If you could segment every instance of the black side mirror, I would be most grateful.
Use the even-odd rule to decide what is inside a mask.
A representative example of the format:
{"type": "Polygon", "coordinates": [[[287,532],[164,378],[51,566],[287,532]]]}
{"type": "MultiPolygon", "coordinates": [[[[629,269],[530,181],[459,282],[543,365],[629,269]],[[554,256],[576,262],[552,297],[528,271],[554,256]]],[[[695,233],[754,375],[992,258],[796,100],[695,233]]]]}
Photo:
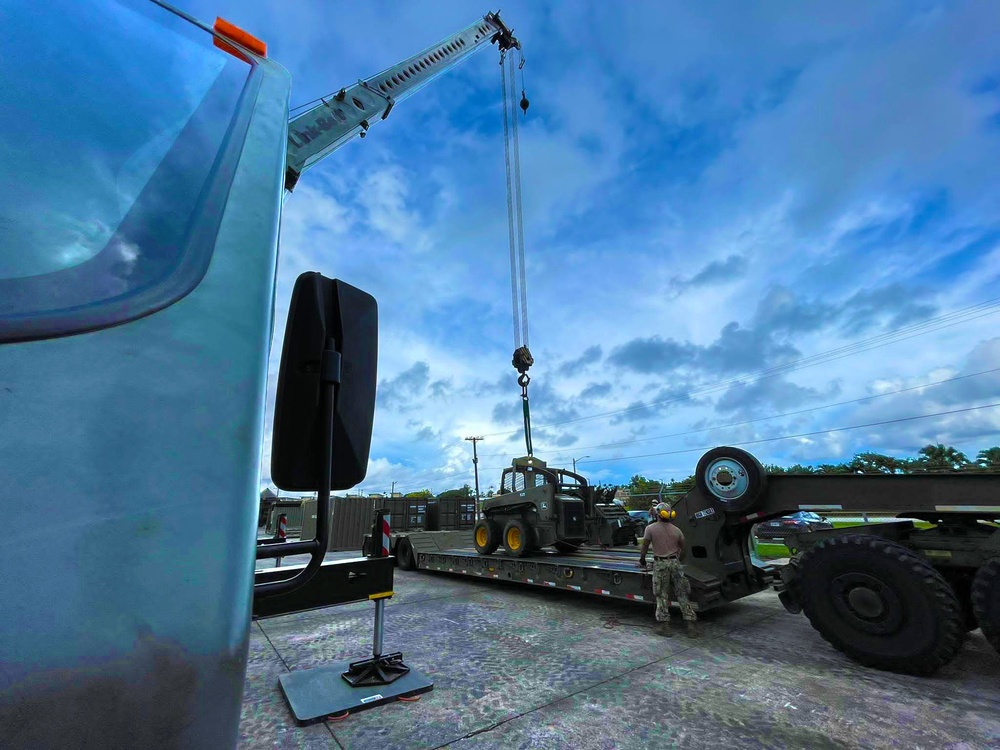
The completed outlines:
{"type": "Polygon", "coordinates": [[[375,404],[378,340],[378,319],[377,302],[372,296],[339,280],[329,279],[316,272],[307,272],[297,279],[292,295],[277,384],[271,460],[272,481],[281,489],[292,491],[317,491],[321,485],[321,374],[325,357],[329,359],[331,350],[340,355],[340,377],[335,389],[333,447],[330,488],[335,490],[352,488],[363,480],[367,471],[375,404]]]}
{"type": "Polygon", "coordinates": [[[374,412],[377,369],[377,303],[372,296],[338,280],[332,280],[312,271],[299,276],[293,289],[277,384],[271,462],[272,481],[282,490],[317,491],[317,522],[315,539],[280,545],[257,546],[257,559],[307,553],[312,557],[304,570],[288,579],[255,585],[254,592],[256,599],[287,593],[306,584],[320,568],[330,541],[330,489],[348,489],[363,480],[367,471],[374,412]]]}

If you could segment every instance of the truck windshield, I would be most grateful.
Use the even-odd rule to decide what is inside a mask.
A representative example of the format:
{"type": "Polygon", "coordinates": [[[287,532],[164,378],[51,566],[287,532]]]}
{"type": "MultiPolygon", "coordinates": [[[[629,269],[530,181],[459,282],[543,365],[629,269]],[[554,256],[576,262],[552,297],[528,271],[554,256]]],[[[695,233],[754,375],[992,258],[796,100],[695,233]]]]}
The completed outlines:
{"type": "Polygon", "coordinates": [[[0,340],[40,338],[113,325],[157,310],[188,293],[204,275],[213,245],[220,211],[213,182],[227,179],[225,152],[253,66],[215,47],[211,34],[148,0],[138,2],[57,0],[4,20],[0,17],[0,205],[0,340]]]}

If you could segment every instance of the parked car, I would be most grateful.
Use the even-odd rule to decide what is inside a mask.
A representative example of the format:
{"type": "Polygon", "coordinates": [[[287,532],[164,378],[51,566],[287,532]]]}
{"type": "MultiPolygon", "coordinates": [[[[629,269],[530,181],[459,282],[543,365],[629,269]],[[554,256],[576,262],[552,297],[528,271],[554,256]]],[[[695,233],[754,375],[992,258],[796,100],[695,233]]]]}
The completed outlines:
{"type": "Polygon", "coordinates": [[[651,511],[637,510],[628,511],[629,516],[633,519],[635,526],[635,533],[636,537],[642,537],[643,534],[647,525],[654,521],[651,511]]]}
{"type": "Polygon", "coordinates": [[[790,515],[764,522],[758,525],[755,532],[758,539],[779,539],[790,533],[798,533],[834,529],[833,525],[823,517],[813,512],[800,511],[790,515]]]}

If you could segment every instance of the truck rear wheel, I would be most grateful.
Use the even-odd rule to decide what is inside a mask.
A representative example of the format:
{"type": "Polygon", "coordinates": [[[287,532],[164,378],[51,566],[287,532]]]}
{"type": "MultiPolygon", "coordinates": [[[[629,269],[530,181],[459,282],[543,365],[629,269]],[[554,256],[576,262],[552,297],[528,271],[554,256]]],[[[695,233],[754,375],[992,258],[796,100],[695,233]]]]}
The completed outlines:
{"type": "Polygon", "coordinates": [[[972,581],[975,571],[970,572],[963,570],[943,570],[942,574],[950,584],[958,600],[963,617],[963,631],[968,632],[976,630],[979,626],[972,601],[971,594],[972,581]]]}
{"type": "Polygon", "coordinates": [[[913,674],[931,674],[951,660],[959,649],[964,628],[961,607],[951,586],[931,565],[904,546],[873,535],[847,534],[823,540],[801,555],[799,562],[800,576],[796,586],[803,610],[813,626],[830,644],[857,662],[880,669],[913,674]]]}
{"type": "Polygon", "coordinates": [[[478,553],[484,555],[489,555],[495,553],[501,542],[501,530],[498,523],[491,519],[482,519],[475,524],[473,535],[475,547],[478,553]]]}
{"type": "Polygon", "coordinates": [[[728,513],[744,513],[752,509],[766,490],[767,474],[763,467],[753,455],[740,449],[731,447],[719,447],[706,452],[698,462],[695,476],[697,489],[704,495],[710,498],[718,510],[728,513]]]}
{"type": "Polygon", "coordinates": [[[510,555],[517,557],[523,557],[530,553],[534,545],[534,536],[530,526],[520,519],[512,519],[506,524],[503,534],[503,543],[506,550],[510,555]]]}
{"type": "Polygon", "coordinates": [[[986,562],[977,572],[972,584],[971,597],[973,608],[983,633],[996,651],[1000,654],[1000,557],[994,557],[986,562]]]}

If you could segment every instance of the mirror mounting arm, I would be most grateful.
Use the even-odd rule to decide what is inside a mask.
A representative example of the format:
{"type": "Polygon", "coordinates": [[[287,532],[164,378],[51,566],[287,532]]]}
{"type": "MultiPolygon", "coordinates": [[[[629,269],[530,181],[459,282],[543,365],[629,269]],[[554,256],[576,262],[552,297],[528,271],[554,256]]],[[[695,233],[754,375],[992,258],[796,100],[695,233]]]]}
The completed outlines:
{"type": "MultiPolygon", "coordinates": [[[[327,342],[322,358],[321,371],[321,418],[320,485],[317,492],[317,521],[316,538],[309,542],[298,542],[296,552],[310,552],[311,558],[305,568],[296,575],[288,579],[254,586],[254,598],[261,598],[289,593],[308,583],[322,565],[329,543],[331,524],[330,502],[336,389],[341,377],[341,354],[335,350],[336,342],[331,338],[327,342]]],[[[291,545],[270,545],[257,550],[257,558],[286,556],[292,552],[291,545]]]]}

